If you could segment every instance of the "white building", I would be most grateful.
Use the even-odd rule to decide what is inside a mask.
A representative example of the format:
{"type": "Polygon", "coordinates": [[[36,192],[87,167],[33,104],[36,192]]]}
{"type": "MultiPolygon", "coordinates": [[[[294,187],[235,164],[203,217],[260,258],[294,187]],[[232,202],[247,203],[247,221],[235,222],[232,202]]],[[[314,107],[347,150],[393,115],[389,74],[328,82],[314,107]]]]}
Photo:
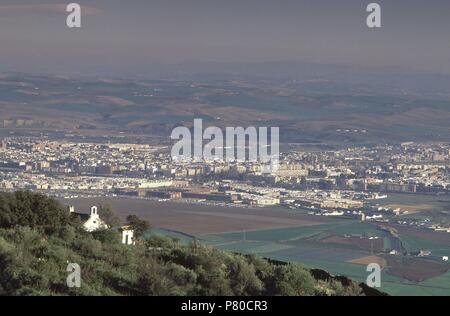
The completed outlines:
{"type": "Polygon", "coordinates": [[[257,205],[268,206],[272,205],[276,205],[280,204],[280,199],[278,198],[267,196],[263,196],[265,197],[258,198],[257,201],[257,205]]]}
{"type": "Polygon", "coordinates": [[[135,244],[134,235],[134,230],[132,230],[130,226],[122,226],[120,230],[122,234],[122,244],[129,245],[133,245],[135,244]]]}
{"type": "Polygon", "coordinates": [[[83,228],[87,231],[90,232],[96,231],[102,229],[107,229],[108,225],[101,219],[98,213],[98,209],[97,206],[92,206],[90,212],[90,214],[83,213],[79,213],[75,212],[74,206],[69,206],[69,212],[74,216],[79,216],[82,221],[83,228]]]}

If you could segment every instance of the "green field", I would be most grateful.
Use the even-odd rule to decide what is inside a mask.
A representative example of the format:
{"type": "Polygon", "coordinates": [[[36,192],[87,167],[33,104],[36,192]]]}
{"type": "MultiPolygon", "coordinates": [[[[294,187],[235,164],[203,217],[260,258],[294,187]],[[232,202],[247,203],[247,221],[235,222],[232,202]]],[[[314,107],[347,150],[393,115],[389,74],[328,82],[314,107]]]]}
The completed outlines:
{"type": "Polygon", "coordinates": [[[428,211],[437,210],[439,211],[444,210],[450,210],[450,197],[445,195],[439,196],[435,195],[417,194],[395,193],[388,193],[388,197],[384,199],[372,200],[370,204],[374,205],[377,204],[383,205],[396,204],[408,206],[429,206],[423,209],[428,211]]]}
{"type": "Polygon", "coordinates": [[[243,232],[230,233],[220,234],[219,236],[228,240],[240,240],[244,239],[251,240],[274,241],[284,241],[296,239],[301,238],[310,237],[314,235],[332,228],[337,224],[320,224],[322,225],[317,225],[296,227],[266,230],[262,230],[243,232]]]}
{"type": "MultiPolygon", "coordinates": [[[[391,240],[386,232],[377,229],[376,224],[353,221],[345,221],[340,223],[305,226],[224,234],[199,236],[199,239],[208,244],[226,251],[257,254],[266,257],[288,262],[298,262],[310,268],[320,268],[337,275],[344,275],[361,282],[365,281],[368,274],[365,265],[348,262],[354,259],[372,255],[372,253],[347,245],[319,242],[323,238],[334,235],[339,236],[347,235],[360,236],[378,236],[383,238],[385,250],[391,248],[391,240]]],[[[427,280],[420,283],[414,283],[396,276],[391,275],[384,269],[382,275],[382,286],[381,290],[393,295],[450,295],[450,272],[427,280]]],[[[439,255],[450,251],[450,245],[443,245],[437,242],[429,241],[406,235],[400,235],[401,240],[409,250],[422,249],[432,250],[433,254],[439,255]]]]}
{"type": "MultiPolygon", "coordinates": [[[[329,236],[341,236],[345,235],[362,236],[378,236],[383,238],[385,250],[391,248],[391,240],[385,231],[378,230],[376,224],[365,222],[345,221],[337,223],[264,230],[195,236],[202,242],[222,250],[241,253],[253,254],[288,262],[298,262],[309,268],[318,268],[328,271],[333,274],[347,276],[359,282],[365,282],[368,273],[365,265],[348,262],[365,256],[371,256],[370,252],[349,245],[319,242],[320,240],[329,236]]],[[[442,275],[430,278],[420,283],[415,283],[390,274],[384,269],[381,277],[382,285],[381,290],[392,295],[406,295],[410,296],[427,295],[450,295],[450,271],[442,275]]],[[[410,252],[422,249],[431,250],[435,257],[450,254],[450,245],[428,240],[405,234],[400,234],[400,238],[405,248],[410,252]]],[[[151,234],[170,236],[179,239],[184,243],[190,242],[194,237],[182,233],[160,229],[154,229],[151,234]]]]}

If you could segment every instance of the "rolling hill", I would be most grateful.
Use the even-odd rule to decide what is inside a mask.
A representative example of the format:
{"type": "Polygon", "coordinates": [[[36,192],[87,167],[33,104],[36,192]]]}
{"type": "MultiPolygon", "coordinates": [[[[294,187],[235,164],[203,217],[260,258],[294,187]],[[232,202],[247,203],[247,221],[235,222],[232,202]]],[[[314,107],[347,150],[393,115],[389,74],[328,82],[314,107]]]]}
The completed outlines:
{"type": "Polygon", "coordinates": [[[445,93],[421,94],[416,90],[377,89],[369,84],[342,83],[321,77],[299,80],[230,79],[226,80],[175,80],[76,78],[64,76],[6,74],[0,76],[0,128],[7,129],[62,130],[90,134],[107,133],[143,134],[169,136],[173,127],[180,125],[191,126],[194,118],[203,118],[204,125],[227,126],[281,126],[281,142],[346,142],[355,143],[417,140],[422,141],[450,141],[450,95],[445,93]]]}

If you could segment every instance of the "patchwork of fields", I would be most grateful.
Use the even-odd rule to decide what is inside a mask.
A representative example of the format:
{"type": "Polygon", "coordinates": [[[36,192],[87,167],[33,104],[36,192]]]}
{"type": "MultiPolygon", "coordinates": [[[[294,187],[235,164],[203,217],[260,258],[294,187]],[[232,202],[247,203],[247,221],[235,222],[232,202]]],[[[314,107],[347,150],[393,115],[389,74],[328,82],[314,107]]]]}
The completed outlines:
{"type": "Polygon", "coordinates": [[[376,224],[351,221],[345,222],[245,232],[200,236],[201,240],[219,249],[236,252],[251,253],[284,261],[299,262],[310,268],[321,268],[335,274],[345,275],[364,282],[367,276],[366,266],[369,262],[377,262],[383,266],[381,290],[394,295],[450,295],[450,265],[440,261],[440,255],[444,253],[450,254],[450,242],[446,242],[440,233],[431,233],[436,235],[434,241],[430,241],[414,238],[410,232],[399,230],[400,238],[409,251],[432,250],[433,256],[429,259],[422,259],[414,257],[393,256],[387,254],[393,244],[392,239],[388,232],[378,229],[376,224]]]}
{"type": "Polygon", "coordinates": [[[450,137],[448,122],[450,118],[448,100],[442,100],[441,92],[438,98],[418,98],[414,95],[398,95],[398,89],[386,89],[385,82],[375,90],[372,84],[361,88],[361,81],[355,87],[353,82],[342,86],[342,77],[335,82],[297,82],[293,85],[273,79],[265,83],[248,80],[212,80],[207,79],[191,80],[149,80],[143,79],[71,78],[59,76],[33,75],[2,75],[0,83],[0,117],[6,118],[7,123],[0,122],[0,127],[23,129],[23,117],[27,118],[27,128],[34,128],[40,131],[74,130],[86,136],[113,135],[117,133],[168,136],[174,125],[191,126],[194,118],[203,118],[206,124],[213,123],[218,126],[260,126],[262,122],[270,121],[275,126],[280,126],[283,142],[342,143],[381,143],[385,140],[441,140],[448,141],[450,137]],[[349,129],[366,129],[368,133],[340,133],[335,131],[342,128],[349,129]]]}

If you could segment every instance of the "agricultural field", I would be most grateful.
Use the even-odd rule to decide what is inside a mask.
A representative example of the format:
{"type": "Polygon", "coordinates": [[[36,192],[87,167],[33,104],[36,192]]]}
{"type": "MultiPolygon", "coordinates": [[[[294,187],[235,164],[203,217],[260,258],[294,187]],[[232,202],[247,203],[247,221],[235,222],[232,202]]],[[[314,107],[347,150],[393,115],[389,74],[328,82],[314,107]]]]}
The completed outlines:
{"type": "Polygon", "coordinates": [[[434,195],[416,194],[394,193],[389,193],[387,198],[385,199],[374,200],[369,203],[373,205],[379,204],[380,206],[384,206],[394,208],[399,208],[403,211],[409,212],[404,216],[410,217],[414,217],[418,215],[415,213],[426,212],[433,212],[450,211],[450,197],[443,195],[434,195]]]}
{"type": "Polygon", "coordinates": [[[247,231],[199,236],[200,240],[220,249],[235,252],[252,253],[283,261],[299,262],[310,268],[321,268],[337,275],[345,275],[364,283],[368,274],[366,268],[368,263],[378,263],[382,268],[382,286],[381,290],[394,295],[450,295],[450,282],[446,283],[449,279],[450,264],[442,262],[441,258],[444,253],[450,254],[450,234],[430,232],[416,229],[409,229],[395,228],[399,236],[398,240],[387,231],[379,228],[378,224],[348,220],[343,222],[253,231],[247,231]],[[390,255],[389,251],[393,249],[393,245],[404,245],[405,249],[398,249],[399,252],[403,251],[412,252],[423,250],[430,250],[433,254],[428,258],[419,258],[414,256],[390,255]]]}
{"type": "MultiPolygon", "coordinates": [[[[375,96],[372,84],[366,86],[361,90],[361,84],[348,83],[345,88],[328,83],[304,83],[288,84],[273,79],[264,84],[247,79],[247,73],[238,80],[225,79],[210,81],[208,76],[184,77],[177,80],[125,79],[90,78],[71,78],[59,76],[33,75],[3,75],[0,82],[0,116],[7,119],[7,123],[0,122],[0,128],[23,130],[23,117],[27,118],[27,130],[32,127],[38,131],[74,130],[86,136],[123,133],[128,136],[138,134],[158,136],[169,135],[174,125],[191,126],[194,118],[203,118],[206,124],[213,123],[218,126],[261,126],[262,122],[271,121],[274,126],[282,126],[281,133],[283,142],[312,143],[323,144],[330,143],[373,143],[385,140],[450,140],[448,123],[450,119],[447,102],[440,99],[420,98],[404,95],[393,95],[383,82],[383,92],[378,88],[375,96]],[[336,132],[336,128],[367,129],[368,133],[343,134],[336,132]]],[[[343,79],[339,76],[338,83],[343,79]]],[[[273,74],[273,68],[268,73],[273,74]]]]}
{"type": "Polygon", "coordinates": [[[395,227],[398,232],[403,246],[408,252],[413,252],[423,250],[428,250],[432,252],[432,257],[449,256],[450,252],[450,234],[442,232],[436,232],[429,230],[422,230],[406,227],[395,227]]]}
{"type": "Polygon", "coordinates": [[[161,202],[153,200],[126,198],[112,198],[100,197],[92,198],[60,199],[65,205],[74,205],[76,209],[86,213],[92,205],[109,205],[119,217],[124,219],[131,213],[149,221],[156,228],[161,228],[193,235],[199,235],[234,232],[281,228],[304,226],[339,222],[343,220],[309,215],[304,213],[289,211],[280,207],[256,208],[231,207],[179,202],[161,202]]]}

